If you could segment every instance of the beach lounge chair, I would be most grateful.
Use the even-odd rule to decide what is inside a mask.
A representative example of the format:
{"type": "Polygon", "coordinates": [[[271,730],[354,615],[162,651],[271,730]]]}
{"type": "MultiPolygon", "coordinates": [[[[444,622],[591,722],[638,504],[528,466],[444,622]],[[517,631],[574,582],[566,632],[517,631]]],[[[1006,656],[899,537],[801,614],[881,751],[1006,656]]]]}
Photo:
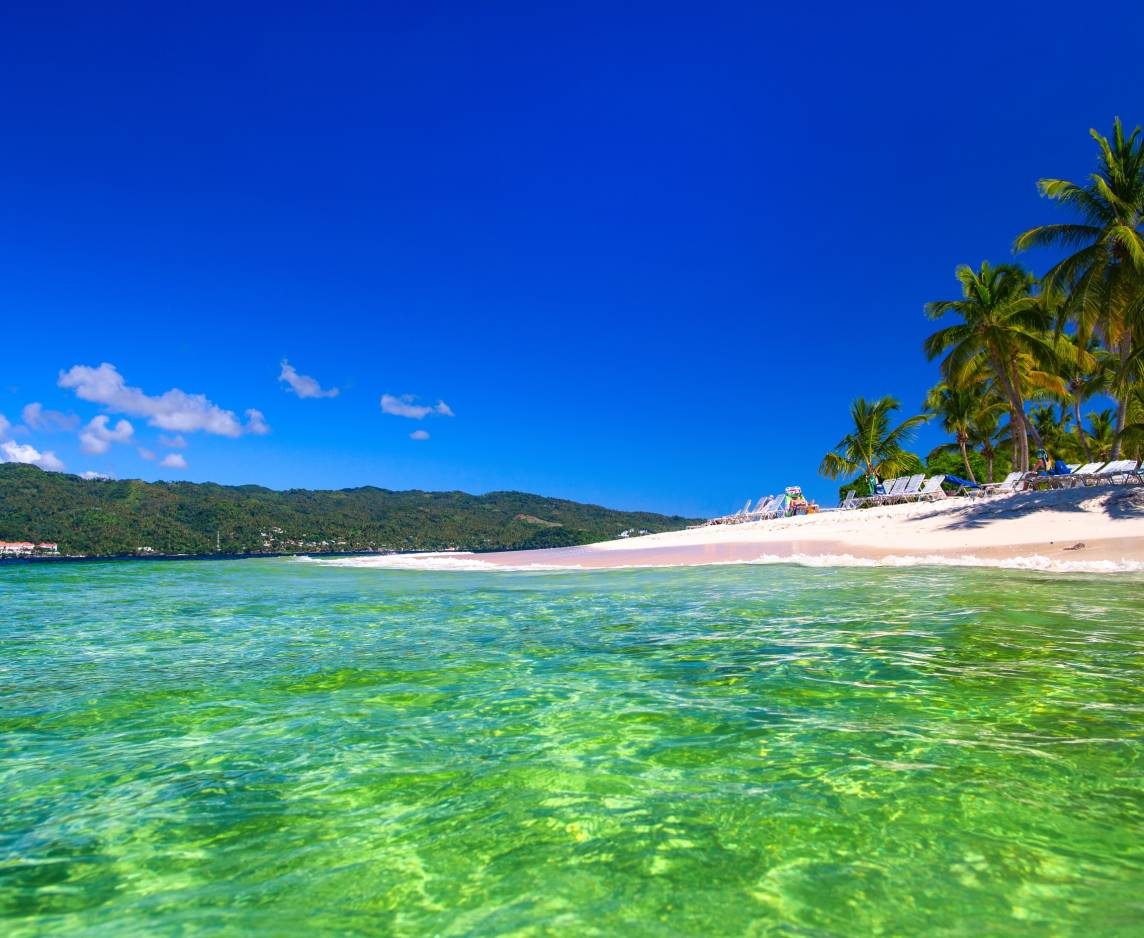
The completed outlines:
{"type": "Polygon", "coordinates": [[[748,498],[743,508],[728,518],[729,523],[738,523],[745,519],[750,510],[751,504],[751,499],[748,498]]]}
{"type": "Polygon", "coordinates": [[[925,478],[924,473],[909,477],[906,484],[902,490],[895,498],[896,501],[906,501],[913,500],[917,495],[925,478]]]}
{"type": "Polygon", "coordinates": [[[1109,462],[1091,476],[1096,483],[1107,482],[1114,484],[1126,482],[1136,469],[1136,460],[1118,460],[1109,462]]]}
{"type": "Polygon", "coordinates": [[[761,497],[758,501],[753,511],[751,511],[747,520],[752,521],[762,520],[766,518],[774,500],[773,496],[769,497],[761,497]]]}
{"type": "Polygon", "coordinates": [[[898,500],[903,494],[910,481],[910,477],[901,477],[893,481],[893,485],[888,489],[886,493],[878,502],[878,504],[890,504],[898,500]]]}
{"type": "Polygon", "coordinates": [[[895,484],[899,481],[897,478],[883,480],[878,484],[874,493],[870,495],[858,498],[858,506],[878,504],[883,499],[887,497],[895,484]]]}
{"type": "Polygon", "coordinates": [[[1021,490],[1024,485],[1026,473],[1019,471],[1009,473],[1005,479],[1000,483],[988,484],[981,486],[981,492],[986,495],[1001,494],[1010,494],[1021,490]]]}
{"type": "Polygon", "coordinates": [[[838,507],[838,510],[851,510],[857,508],[861,500],[861,499],[857,497],[854,490],[850,490],[847,494],[846,498],[842,501],[838,507]]]}
{"type": "Polygon", "coordinates": [[[1054,481],[1056,487],[1065,488],[1071,488],[1083,485],[1090,484],[1094,473],[1103,465],[1103,460],[1082,465],[1071,471],[1069,475],[1057,477],[1054,481]]]}
{"type": "Polygon", "coordinates": [[[927,479],[922,487],[917,494],[916,498],[920,501],[934,501],[942,499],[946,497],[942,484],[947,477],[943,475],[939,475],[927,479]]]}
{"type": "Polygon", "coordinates": [[[955,494],[959,496],[974,496],[980,494],[981,484],[952,475],[945,475],[945,481],[957,487],[955,494]]]}

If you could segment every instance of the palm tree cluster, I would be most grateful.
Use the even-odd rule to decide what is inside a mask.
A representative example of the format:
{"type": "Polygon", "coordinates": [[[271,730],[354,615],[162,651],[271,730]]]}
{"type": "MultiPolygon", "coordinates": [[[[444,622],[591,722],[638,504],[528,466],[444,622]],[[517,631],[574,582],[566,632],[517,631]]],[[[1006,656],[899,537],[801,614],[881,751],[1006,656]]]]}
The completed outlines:
{"type": "MultiPolygon", "coordinates": [[[[927,316],[946,323],[924,341],[924,350],[929,360],[940,360],[941,381],[926,395],[924,416],[938,421],[952,439],[929,456],[947,451],[959,456],[968,479],[977,482],[972,463],[984,468],[991,482],[996,458],[1024,472],[1042,449],[1055,459],[1080,462],[1144,456],[1144,138],[1139,127],[1127,136],[1118,117],[1110,138],[1091,130],[1099,151],[1097,167],[1084,184],[1053,178],[1039,180],[1041,194],[1072,214],[1068,221],[1034,227],[1015,238],[1014,253],[1049,247],[1065,255],[1039,279],[1018,263],[960,265],[956,272],[961,296],[924,304],[927,316]],[[1087,406],[1102,399],[1112,406],[1082,414],[1087,406]]],[[[916,426],[917,417],[894,429],[886,418],[899,405],[888,397],[872,406],[859,399],[852,408],[856,431],[825,458],[820,472],[835,479],[844,473],[883,474],[869,454],[880,449],[865,433],[882,433],[877,443],[899,448],[916,426]],[[871,425],[871,411],[879,411],[880,429],[871,425]]]]}

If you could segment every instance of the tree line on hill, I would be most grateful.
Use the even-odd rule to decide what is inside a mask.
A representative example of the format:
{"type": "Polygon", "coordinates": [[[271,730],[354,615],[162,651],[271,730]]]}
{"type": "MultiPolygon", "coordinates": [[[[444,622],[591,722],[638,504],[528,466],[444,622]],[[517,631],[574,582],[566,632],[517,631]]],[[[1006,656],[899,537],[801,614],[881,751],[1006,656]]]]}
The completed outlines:
{"type": "Polygon", "coordinates": [[[1144,457],[1144,141],[1140,127],[1127,136],[1118,117],[1109,138],[1091,130],[1098,149],[1097,169],[1082,184],[1054,178],[1039,179],[1039,191],[1071,213],[1069,220],[1032,228],[1015,238],[1014,253],[1045,247],[1063,249],[1064,256],[1039,278],[1017,263],[962,265],[956,269],[961,297],[925,303],[928,317],[949,322],[925,339],[924,352],[930,360],[940,360],[940,381],[926,394],[922,413],[893,425],[900,402],[889,396],[870,401],[858,397],[850,407],[854,428],[824,458],[819,471],[829,478],[855,477],[841,490],[873,491],[874,480],[919,471],[962,475],[972,482],[990,481],[1010,469],[1028,471],[1041,453],[1069,463],[1144,457]],[[930,453],[925,463],[907,448],[920,424],[937,419],[951,439],[930,453]],[[1110,402],[1110,406],[1082,413],[1093,400],[1110,402]]]}
{"type": "Polygon", "coordinates": [[[280,492],[254,485],[232,487],[214,484],[89,480],[19,464],[0,464],[0,540],[55,541],[62,554],[100,556],[136,554],[303,553],[320,551],[525,549],[576,545],[614,538],[626,530],[656,532],[681,528],[694,519],[643,512],[629,512],[517,492],[496,492],[476,497],[462,492],[391,491],[372,487],[327,491],[297,489],[280,492]]]}

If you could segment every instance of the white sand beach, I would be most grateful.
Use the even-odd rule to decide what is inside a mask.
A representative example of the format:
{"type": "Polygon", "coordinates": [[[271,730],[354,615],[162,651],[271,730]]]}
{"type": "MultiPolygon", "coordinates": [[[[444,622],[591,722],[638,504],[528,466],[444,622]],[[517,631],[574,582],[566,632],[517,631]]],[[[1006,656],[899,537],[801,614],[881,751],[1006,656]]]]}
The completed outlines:
{"type": "Polygon", "coordinates": [[[413,567],[609,568],[763,562],[795,562],[819,565],[915,565],[921,563],[998,566],[1067,571],[1144,571],[1144,486],[1106,486],[1001,495],[978,499],[952,498],[930,503],[911,503],[848,511],[828,511],[804,516],[731,525],[716,525],[568,548],[476,554],[424,554],[332,561],[364,566],[413,567]]]}

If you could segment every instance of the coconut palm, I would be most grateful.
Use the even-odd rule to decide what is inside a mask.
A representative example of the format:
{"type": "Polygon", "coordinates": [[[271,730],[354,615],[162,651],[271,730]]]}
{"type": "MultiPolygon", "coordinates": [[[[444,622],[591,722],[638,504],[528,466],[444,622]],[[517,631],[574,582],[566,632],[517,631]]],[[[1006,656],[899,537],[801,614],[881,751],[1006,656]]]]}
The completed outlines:
{"type": "Polygon", "coordinates": [[[912,416],[891,429],[891,415],[900,408],[900,402],[890,395],[870,402],[860,396],[851,403],[850,413],[854,427],[853,431],[842,438],[830,453],[825,454],[819,472],[830,479],[866,473],[872,495],[877,479],[903,474],[915,465],[918,458],[903,448],[913,437],[918,427],[929,419],[927,415],[912,416]]]}
{"type": "Polygon", "coordinates": [[[1062,179],[1040,179],[1038,186],[1043,195],[1072,209],[1080,216],[1080,223],[1043,225],[1026,231],[1015,240],[1015,251],[1044,246],[1069,248],[1075,251],[1055,265],[1044,277],[1047,286],[1069,290],[1078,344],[1082,349],[1095,331],[1109,349],[1116,352],[1118,364],[1111,389],[1117,398],[1111,458],[1118,458],[1132,386],[1127,366],[1144,321],[1144,144],[1139,126],[1126,138],[1120,120],[1116,117],[1111,140],[1091,130],[1100,150],[1098,169],[1084,186],[1062,179]]]}
{"type": "Polygon", "coordinates": [[[943,430],[954,435],[955,442],[938,448],[940,450],[954,446],[960,451],[968,480],[977,484],[969,459],[968,450],[970,439],[970,429],[976,412],[980,406],[981,400],[978,389],[954,386],[942,381],[928,392],[923,405],[926,411],[938,419],[943,430]]]}
{"type": "Polygon", "coordinates": [[[991,265],[984,261],[977,272],[967,265],[958,266],[956,275],[962,287],[962,299],[927,302],[925,309],[930,318],[937,319],[951,312],[963,321],[939,330],[925,340],[924,349],[930,361],[942,355],[941,370],[946,382],[956,386],[965,385],[972,376],[986,368],[1009,407],[1011,422],[1016,430],[1015,452],[1021,469],[1028,471],[1029,435],[1033,436],[1037,446],[1042,446],[1039,434],[1027,416],[1022,385],[1022,364],[1052,360],[1054,351],[1045,331],[1050,324],[1050,315],[1034,294],[1033,276],[1017,265],[991,265]]]}
{"type": "Polygon", "coordinates": [[[987,469],[987,482],[992,483],[994,479],[994,468],[997,446],[1003,444],[1010,435],[1009,425],[1001,425],[1000,420],[1002,415],[1007,409],[1007,405],[992,393],[981,399],[979,407],[969,427],[969,444],[979,450],[986,461],[987,469]]]}
{"type": "Polygon", "coordinates": [[[1080,451],[1085,462],[1091,462],[1093,458],[1080,409],[1089,399],[1108,388],[1112,370],[1108,352],[1100,348],[1096,338],[1091,336],[1083,348],[1077,346],[1075,337],[1058,334],[1054,339],[1061,381],[1064,386],[1063,393],[1054,395],[1062,407],[1062,426],[1068,422],[1065,418],[1065,407],[1069,408],[1080,451]]]}
{"type": "Polygon", "coordinates": [[[1088,417],[1088,433],[1093,450],[1097,459],[1109,460],[1115,444],[1115,411],[1110,408],[1097,412],[1089,412],[1088,417]]]}

